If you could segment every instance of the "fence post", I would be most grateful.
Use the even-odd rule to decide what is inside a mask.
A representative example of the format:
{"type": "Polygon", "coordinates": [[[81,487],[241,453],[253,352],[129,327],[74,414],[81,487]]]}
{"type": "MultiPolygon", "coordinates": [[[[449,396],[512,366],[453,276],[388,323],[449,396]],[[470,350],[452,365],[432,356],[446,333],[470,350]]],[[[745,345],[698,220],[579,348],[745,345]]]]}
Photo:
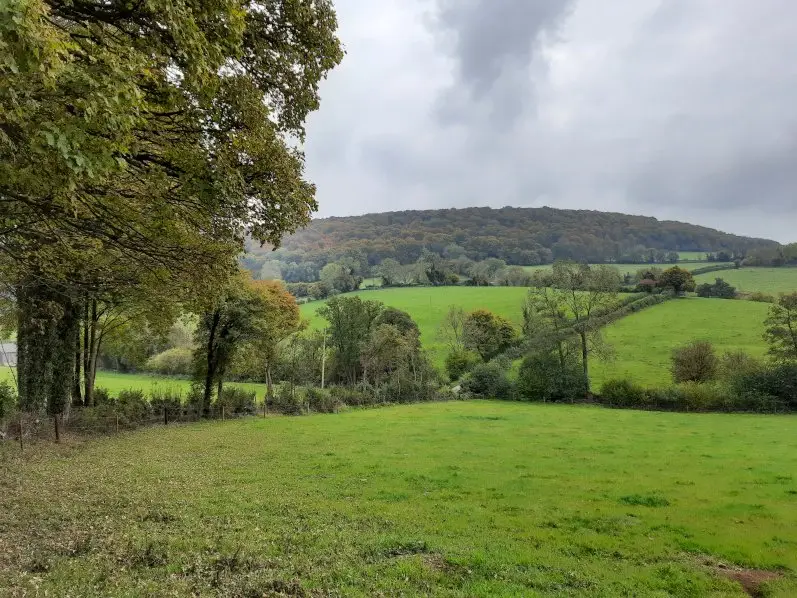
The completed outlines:
{"type": "Polygon", "coordinates": [[[164,405],[164,425],[168,425],[168,413],[166,405],[164,405]]]}

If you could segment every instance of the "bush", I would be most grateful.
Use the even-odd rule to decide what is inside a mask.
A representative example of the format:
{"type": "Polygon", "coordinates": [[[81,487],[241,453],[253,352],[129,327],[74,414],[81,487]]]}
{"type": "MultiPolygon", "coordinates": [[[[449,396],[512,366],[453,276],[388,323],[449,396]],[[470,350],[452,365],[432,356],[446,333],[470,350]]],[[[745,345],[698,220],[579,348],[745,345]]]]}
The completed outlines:
{"type": "Polygon", "coordinates": [[[328,389],[312,388],[308,388],[306,392],[306,399],[307,405],[310,411],[318,413],[333,413],[338,411],[342,405],[339,399],[333,396],[332,392],[328,389]]]}
{"type": "Polygon", "coordinates": [[[733,378],[730,383],[731,391],[746,409],[760,411],[766,411],[793,410],[797,409],[797,363],[783,363],[751,371],[733,378]]]}
{"type": "Polygon", "coordinates": [[[761,292],[754,292],[747,297],[748,300],[756,302],[769,303],[775,303],[776,299],[773,295],[761,292]]]}
{"type": "Polygon", "coordinates": [[[137,389],[121,390],[115,403],[117,412],[121,422],[132,425],[150,418],[152,415],[151,407],[145,398],[143,390],[137,389]]]}
{"type": "Polygon", "coordinates": [[[332,397],[340,403],[350,406],[365,406],[373,404],[375,401],[373,395],[367,393],[359,389],[342,386],[334,386],[329,388],[332,397]]]}
{"type": "Polygon", "coordinates": [[[672,356],[672,365],[671,370],[674,382],[678,383],[687,382],[705,382],[715,379],[718,367],[718,360],[712,344],[706,341],[695,341],[685,346],[674,349],[672,356]]]}
{"type": "Polygon", "coordinates": [[[739,376],[754,373],[760,371],[763,367],[762,363],[743,351],[736,351],[734,352],[727,352],[721,357],[719,362],[718,377],[722,380],[729,381],[739,376]]]}
{"type": "Polygon", "coordinates": [[[451,381],[459,380],[462,376],[473,368],[481,360],[476,353],[462,349],[455,348],[445,357],[445,369],[451,381]]]}
{"type": "Polygon", "coordinates": [[[517,389],[520,398],[531,401],[572,401],[585,396],[586,386],[582,368],[576,359],[566,359],[563,367],[557,352],[538,352],[526,356],[521,364],[518,376],[517,389]]]}
{"type": "Polygon", "coordinates": [[[479,396],[484,398],[507,399],[511,398],[513,393],[512,385],[508,377],[508,373],[500,364],[493,361],[476,365],[472,371],[464,378],[462,385],[463,390],[475,396],[479,396]]]}
{"type": "Polygon", "coordinates": [[[712,298],[734,299],[736,296],[736,289],[721,278],[716,278],[714,284],[707,283],[703,283],[696,288],[697,295],[701,297],[712,298]]]}
{"type": "Polygon", "coordinates": [[[299,415],[305,412],[305,400],[304,389],[295,385],[292,391],[290,384],[282,384],[277,387],[272,398],[268,400],[267,405],[268,410],[290,415],[299,415]]]}
{"type": "Polygon", "coordinates": [[[225,415],[249,415],[257,413],[256,398],[256,392],[236,387],[225,387],[222,391],[222,396],[216,401],[218,410],[224,409],[225,415]]]}
{"type": "Polygon", "coordinates": [[[2,381],[0,384],[0,418],[4,418],[14,411],[17,403],[17,398],[15,390],[8,382],[2,381]]]}
{"type": "Polygon", "coordinates": [[[647,406],[650,402],[648,393],[645,389],[626,379],[616,379],[607,381],[601,387],[599,402],[607,404],[611,406],[640,408],[647,406]]]}
{"type": "Polygon", "coordinates": [[[162,414],[165,409],[172,418],[182,413],[183,406],[182,395],[179,390],[169,389],[164,389],[156,388],[151,391],[150,398],[150,404],[151,408],[155,414],[162,414]]]}
{"type": "Polygon", "coordinates": [[[93,396],[94,404],[98,406],[112,404],[114,401],[109,392],[106,388],[102,387],[95,387],[93,390],[93,396]]]}
{"type": "Polygon", "coordinates": [[[680,409],[687,411],[730,411],[734,410],[734,403],[728,390],[724,385],[713,383],[686,382],[678,386],[678,392],[680,392],[680,409]]]}
{"type": "Polygon", "coordinates": [[[144,368],[146,371],[163,375],[190,375],[193,365],[193,355],[191,349],[178,347],[166,350],[149,358],[145,364],[144,368]]]}

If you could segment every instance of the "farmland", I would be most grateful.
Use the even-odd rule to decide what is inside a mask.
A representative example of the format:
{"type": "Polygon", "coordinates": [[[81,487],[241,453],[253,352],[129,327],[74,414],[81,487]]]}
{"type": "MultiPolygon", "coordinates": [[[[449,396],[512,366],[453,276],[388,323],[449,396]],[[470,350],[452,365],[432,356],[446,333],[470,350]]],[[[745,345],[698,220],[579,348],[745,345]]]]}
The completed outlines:
{"type": "Polygon", "coordinates": [[[598,385],[608,378],[627,377],[641,384],[655,385],[666,383],[670,380],[669,369],[671,352],[673,348],[697,339],[711,341],[719,353],[742,350],[759,357],[764,355],[766,348],[762,336],[769,305],[748,301],[691,298],[673,300],[621,319],[606,328],[604,337],[614,347],[615,359],[609,362],[595,362],[592,369],[592,380],[598,385]]]}
{"type": "MultiPolygon", "coordinates": [[[[153,376],[145,374],[130,374],[108,371],[97,371],[96,386],[107,389],[111,395],[116,396],[121,390],[139,389],[150,395],[154,390],[168,391],[176,391],[186,396],[190,388],[190,380],[181,378],[160,376],[153,376]]],[[[265,393],[265,385],[253,383],[228,383],[232,386],[239,386],[256,392],[259,400],[265,393]]],[[[0,367],[0,380],[13,381],[13,371],[7,367],[0,367]]]]}
{"type": "Polygon", "coordinates": [[[712,283],[718,276],[737,288],[737,291],[745,293],[762,292],[770,294],[785,293],[797,291],[797,267],[782,267],[778,268],[756,267],[745,267],[740,269],[709,273],[697,276],[695,281],[699,284],[706,282],[712,283]]]}
{"type": "MultiPolygon", "coordinates": [[[[561,596],[744,596],[741,586],[725,577],[736,567],[797,569],[797,441],[792,433],[796,420],[792,416],[699,415],[612,411],[592,408],[485,402],[454,402],[295,418],[277,418],[150,429],[63,450],[60,459],[32,459],[23,467],[6,460],[0,506],[5,515],[0,536],[0,593],[95,596],[124,595],[318,595],[561,596]]],[[[770,596],[791,596],[797,591],[794,579],[786,576],[772,585],[770,596]]]]}
{"type": "MultiPolygon", "coordinates": [[[[702,267],[718,265],[718,262],[699,261],[694,262],[686,262],[678,264],[606,264],[603,265],[609,265],[617,269],[621,275],[630,274],[634,274],[640,270],[653,267],[661,269],[665,269],[677,265],[687,270],[692,271],[702,267]]],[[[537,266],[524,266],[523,268],[529,272],[533,272],[541,270],[547,270],[551,269],[551,265],[539,265],[537,266]]]]}

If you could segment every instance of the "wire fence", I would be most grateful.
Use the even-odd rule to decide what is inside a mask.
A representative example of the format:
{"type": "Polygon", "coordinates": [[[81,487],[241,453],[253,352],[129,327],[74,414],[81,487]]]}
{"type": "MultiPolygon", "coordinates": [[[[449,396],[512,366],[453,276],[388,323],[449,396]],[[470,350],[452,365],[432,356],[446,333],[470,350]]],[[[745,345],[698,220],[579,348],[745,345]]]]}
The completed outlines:
{"type": "Polygon", "coordinates": [[[37,441],[60,441],[67,436],[108,436],[144,427],[165,426],[197,422],[203,420],[225,420],[256,416],[266,417],[269,413],[266,405],[250,405],[245,409],[231,409],[224,405],[213,405],[202,409],[192,405],[166,405],[133,410],[121,408],[115,405],[73,408],[68,413],[55,415],[17,411],[0,416],[0,444],[17,443],[22,451],[27,444],[37,441]]]}

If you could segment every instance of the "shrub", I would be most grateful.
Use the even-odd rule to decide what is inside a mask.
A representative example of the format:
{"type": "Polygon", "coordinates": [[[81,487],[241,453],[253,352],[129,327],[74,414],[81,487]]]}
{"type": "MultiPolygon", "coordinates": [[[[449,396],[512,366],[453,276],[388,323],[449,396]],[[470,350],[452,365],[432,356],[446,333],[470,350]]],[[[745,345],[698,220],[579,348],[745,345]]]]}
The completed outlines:
{"type": "Polygon", "coordinates": [[[773,295],[761,292],[754,292],[747,297],[748,300],[756,302],[769,303],[775,303],[776,299],[773,295]]]}
{"type": "Polygon", "coordinates": [[[451,381],[459,380],[462,376],[473,368],[481,360],[476,353],[462,349],[455,348],[445,357],[445,369],[451,381]]]}
{"type": "Polygon", "coordinates": [[[222,396],[217,401],[217,409],[223,408],[225,414],[232,415],[240,415],[253,414],[257,412],[256,399],[256,392],[237,387],[227,387],[222,390],[222,396]]]}
{"type": "Polygon", "coordinates": [[[6,417],[8,415],[14,410],[17,403],[17,398],[15,390],[8,382],[2,381],[0,384],[0,418],[6,417]]]}
{"type": "Polygon", "coordinates": [[[155,413],[161,413],[166,409],[169,414],[177,414],[181,412],[183,403],[181,392],[179,390],[167,388],[166,389],[156,388],[150,392],[150,406],[155,413]]]}
{"type": "Polygon", "coordinates": [[[299,415],[305,412],[305,399],[303,389],[300,387],[291,388],[289,384],[282,384],[276,388],[272,398],[268,400],[267,405],[269,410],[291,415],[299,415]]]}
{"type": "Polygon", "coordinates": [[[762,411],[775,411],[789,409],[797,409],[797,363],[782,363],[751,371],[733,378],[730,384],[732,393],[737,396],[740,403],[747,409],[762,411]]]}
{"type": "Polygon", "coordinates": [[[691,381],[693,382],[685,382],[678,387],[680,394],[680,409],[687,411],[729,411],[735,409],[730,394],[725,386],[714,383],[702,383],[691,381]]]}
{"type": "Polygon", "coordinates": [[[486,398],[507,399],[511,398],[513,389],[506,370],[500,364],[493,361],[494,362],[480,363],[464,378],[462,386],[463,390],[473,395],[486,398]]]}
{"type": "Polygon", "coordinates": [[[120,391],[118,398],[115,403],[116,407],[116,411],[120,417],[120,421],[124,420],[124,423],[132,425],[147,419],[152,415],[151,407],[145,398],[143,391],[139,389],[129,389],[120,391]]]}
{"type": "Polygon", "coordinates": [[[718,375],[719,379],[728,381],[733,379],[738,376],[750,374],[761,370],[763,366],[761,362],[743,351],[737,351],[733,352],[726,352],[720,359],[719,364],[718,375]]]}
{"type": "Polygon", "coordinates": [[[178,347],[169,349],[149,358],[145,364],[144,368],[146,371],[163,375],[190,375],[193,365],[193,355],[191,349],[178,347]]]}
{"type": "Polygon", "coordinates": [[[102,387],[95,387],[93,390],[93,399],[95,405],[107,405],[113,403],[114,401],[109,392],[106,388],[102,387]]]}
{"type": "Polygon", "coordinates": [[[339,399],[333,396],[329,389],[312,388],[308,388],[306,392],[306,400],[308,408],[312,411],[318,413],[332,413],[337,412],[342,405],[339,399]]]}
{"type": "Polygon", "coordinates": [[[640,386],[626,379],[616,379],[607,381],[602,385],[600,395],[599,401],[612,406],[641,408],[647,406],[650,402],[647,391],[640,386]]]}
{"type": "Polygon", "coordinates": [[[695,341],[687,345],[674,350],[672,356],[672,365],[671,370],[674,382],[678,383],[687,382],[704,382],[712,380],[717,376],[718,360],[712,344],[706,341],[695,341]]]}
{"type": "Polygon", "coordinates": [[[374,403],[374,396],[359,389],[342,386],[334,386],[329,389],[332,396],[335,399],[340,403],[350,406],[366,406],[374,403]]]}
{"type": "Polygon", "coordinates": [[[713,298],[734,299],[736,296],[736,289],[721,278],[716,278],[714,284],[704,283],[698,286],[696,290],[697,295],[701,297],[713,298]]]}
{"type": "Polygon", "coordinates": [[[576,359],[566,359],[563,366],[557,352],[538,352],[527,355],[521,364],[518,376],[517,389],[519,396],[523,399],[531,401],[572,401],[585,395],[586,387],[582,368],[576,359]]]}

